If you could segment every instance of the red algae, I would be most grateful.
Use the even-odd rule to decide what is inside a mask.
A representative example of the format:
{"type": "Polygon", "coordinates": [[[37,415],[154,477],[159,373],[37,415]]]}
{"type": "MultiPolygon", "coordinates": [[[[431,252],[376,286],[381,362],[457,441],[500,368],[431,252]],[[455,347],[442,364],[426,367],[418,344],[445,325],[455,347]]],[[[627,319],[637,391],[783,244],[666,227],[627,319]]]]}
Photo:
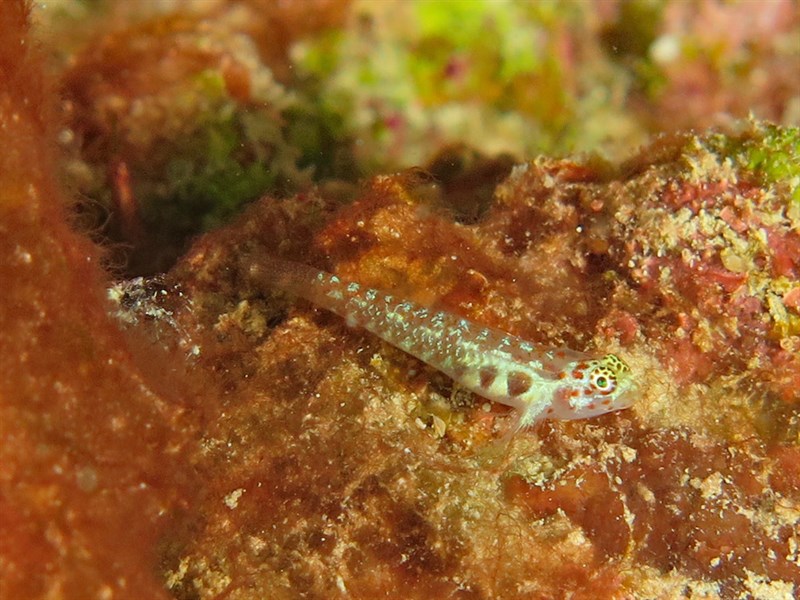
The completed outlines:
{"type": "Polygon", "coordinates": [[[692,169],[679,174],[652,170],[634,184],[641,190],[641,216],[622,225],[619,238],[629,240],[624,250],[640,297],[669,319],[647,320],[661,331],[644,331],[648,337],[666,340],[661,358],[674,364],[684,383],[704,381],[710,376],[747,370],[752,384],[757,384],[791,404],[799,401],[793,373],[798,373],[798,355],[785,348],[796,332],[783,300],[800,273],[799,254],[793,251],[800,242],[800,235],[788,216],[789,197],[758,186],[733,170],[722,157],[698,143],[687,140],[685,157],[692,169]]]}
{"type": "MultiPolygon", "coordinates": [[[[741,585],[735,577],[746,570],[776,581],[796,581],[797,568],[787,551],[796,532],[793,521],[780,516],[780,510],[773,514],[775,498],[762,482],[769,469],[762,449],[749,446],[744,450],[713,443],[702,443],[702,454],[697,454],[699,440],[684,432],[650,432],[633,430],[625,434],[624,445],[628,460],[613,463],[587,460],[580,455],[548,481],[529,485],[517,475],[506,481],[506,490],[510,500],[523,506],[536,519],[546,519],[563,510],[593,540],[605,560],[629,558],[640,565],[651,565],[664,572],[676,570],[707,581],[718,581],[717,591],[725,598],[741,592],[741,585]]],[[[612,434],[601,445],[615,442],[612,434]]],[[[787,496],[796,499],[796,488],[787,496]]]]}
{"type": "Polygon", "coordinates": [[[54,122],[40,57],[27,36],[27,3],[11,0],[0,9],[0,137],[3,147],[0,162],[0,276],[4,287],[0,305],[0,595],[4,598],[168,597],[156,575],[156,543],[172,509],[181,502],[187,478],[179,474],[181,439],[173,431],[181,429],[183,406],[179,374],[168,384],[155,367],[162,360],[124,337],[108,316],[100,252],[67,226],[67,200],[58,187],[53,149],[54,122]]]}

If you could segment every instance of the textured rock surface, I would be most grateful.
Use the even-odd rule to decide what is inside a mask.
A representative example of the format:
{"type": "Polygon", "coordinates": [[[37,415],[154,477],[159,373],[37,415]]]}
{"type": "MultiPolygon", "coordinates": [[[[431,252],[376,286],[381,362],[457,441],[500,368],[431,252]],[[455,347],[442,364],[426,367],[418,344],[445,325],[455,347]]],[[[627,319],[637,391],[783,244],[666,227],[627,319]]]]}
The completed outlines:
{"type": "MultiPolygon", "coordinates": [[[[617,172],[604,165],[544,160],[516,167],[476,225],[454,223],[446,201],[412,174],[374,179],[355,204],[338,210],[316,197],[261,203],[229,230],[205,237],[170,275],[196,303],[177,315],[186,330],[215,329],[219,334],[209,348],[202,344],[198,363],[219,372],[242,363],[247,374],[219,410],[224,416],[209,428],[200,469],[226,468],[222,486],[199,511],[205,526],[173,558],[168,577],[174,589],[210,597],[223,589],[246,598],[247,588],[296,590],[305,587],[322,596],[341,590],[368,597],[401,586],[422,597],[432,593],[508,597],[580,593],[592,597],[694,594],[729,597],[750,593],[763,597],[789,595],[798,579],[798,394],[789,382],[797,371],[797,353],[785,349],[794,339],[760,289],[746,281],[785,281],[784,294],[797,287],[798,258],[773,250],[799,242],[790,186],[769,184],[712,151],[712,138],[679,137],[654,144],[617,172]],[[542,424],[517,436],[507,448],[497,441],[509,415],[452,389],[447,380],[418,362],[312,307],[265,296],[241,279],[248,249],[256,246],[332,269],[343,276],[446,308],[544,344],[621,352],[641,379],[638,404],[629,411],[582,422],[542,424]],[[760,246],[746,275],[728,270],[723,259],[731,245],[699,231],[692,221],[724,220],[733,209],[748,221],[735,235],[782,241],[760,246]],[[751,308],[743,327],[723,327],[717,321],[736,318],[741,303],[751,308]],[[237,578],[244,561],[260,573],[237,578]],[[244,352],[233,359],[226,348],[244,352]]],[[[767,133],[752,125],[730,144],[767,133]]]]}

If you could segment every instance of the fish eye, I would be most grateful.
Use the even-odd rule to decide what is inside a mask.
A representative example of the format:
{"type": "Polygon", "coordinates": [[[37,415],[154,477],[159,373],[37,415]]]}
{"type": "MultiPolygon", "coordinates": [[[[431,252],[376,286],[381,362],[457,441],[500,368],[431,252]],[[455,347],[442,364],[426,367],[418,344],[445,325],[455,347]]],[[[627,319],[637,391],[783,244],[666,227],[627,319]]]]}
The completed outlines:
{"type": "Polygon", "coordinates": [[[615,379],[612,374],[603,369],[599,369],[592,373],[591,380],[592,384],[601,392],[609,392],[615,388],[615,379]]]}

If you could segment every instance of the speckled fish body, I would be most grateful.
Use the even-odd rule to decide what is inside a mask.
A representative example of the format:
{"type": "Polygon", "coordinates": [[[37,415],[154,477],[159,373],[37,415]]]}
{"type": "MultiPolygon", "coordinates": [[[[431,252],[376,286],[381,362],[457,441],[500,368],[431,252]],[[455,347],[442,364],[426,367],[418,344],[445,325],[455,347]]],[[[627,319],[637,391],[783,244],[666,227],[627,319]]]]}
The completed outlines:
{"type": "Polygon", "coordinates": [[[344,280],[333,274],[269,257],[262,257],[249,264],[250,275],[258,283],[277,287],[304,298],[343,317],[350,326],[360,326],[446,374],[462,386],[483,397],[518,409],[521,414],[519,426],[523,427],[543,418],[574,419],[591,417],[630,406],[628,391],[631,386],[630,369],[619,357],[610,354],[598,359],[568,349],[543,349],[527,341],[499,330],[482,326],[452,313],[434,310],[379,290],[365,287],[356,282],[344,280]]]}

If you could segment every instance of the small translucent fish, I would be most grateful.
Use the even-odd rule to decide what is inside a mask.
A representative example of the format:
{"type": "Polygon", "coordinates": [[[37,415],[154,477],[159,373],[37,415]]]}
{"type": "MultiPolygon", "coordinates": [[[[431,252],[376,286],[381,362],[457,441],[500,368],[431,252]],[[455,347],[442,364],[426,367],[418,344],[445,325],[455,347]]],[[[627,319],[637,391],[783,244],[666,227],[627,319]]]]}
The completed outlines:
{"type": "Polygon", "coordinates": [[[331,273],[262,255],[250,257],[247,267],[250,277],[260,286],[276,287],[306,299],[344,318],[348,325],[361,327],[446,374],[460,385],[487,399],[513,407],[520,411],[519,427],[525,427],[540,419],[582,419],[629,407],[632,379],[628,365],[616,355],[609,354],[601,358],[566,349],[545,349],[503,331],[483,326],[452,313],[434,310],[376,289],[366,288],[356,282],[346,281],[331,273]]]}

